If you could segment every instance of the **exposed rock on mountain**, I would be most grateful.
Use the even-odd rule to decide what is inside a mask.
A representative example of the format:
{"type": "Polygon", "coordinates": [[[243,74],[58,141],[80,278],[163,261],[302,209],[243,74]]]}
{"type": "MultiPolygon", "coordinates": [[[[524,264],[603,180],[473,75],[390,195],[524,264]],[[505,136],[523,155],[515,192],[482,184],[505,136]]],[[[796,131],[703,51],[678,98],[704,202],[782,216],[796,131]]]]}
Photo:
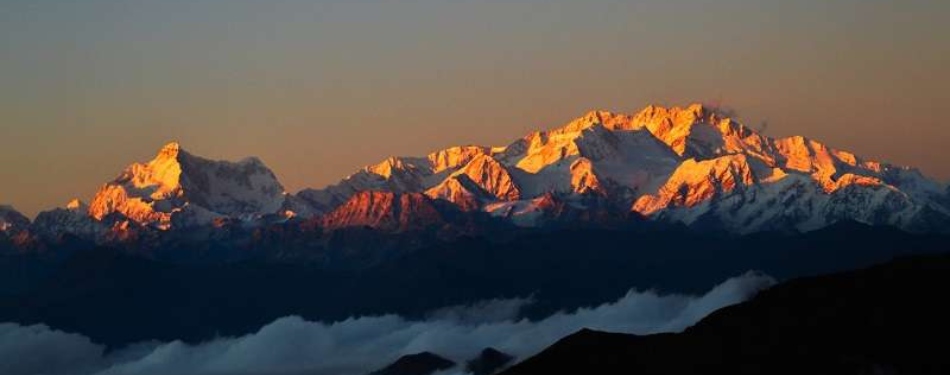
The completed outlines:
{"type": "Polygon", "coordinates": [[[410,193],[400,194],[389,192],[362,191],[354,195],[344,204],[324,217],[323,222],[325,227],[330,229],[337,228],[359,226],[364,226],[385,231],[404,231],[414,229],[422,229],[433,226],[437,226],[445,222],[442,212],[436,207],[437,203],[425,195],[417,193],[410,193]]]}

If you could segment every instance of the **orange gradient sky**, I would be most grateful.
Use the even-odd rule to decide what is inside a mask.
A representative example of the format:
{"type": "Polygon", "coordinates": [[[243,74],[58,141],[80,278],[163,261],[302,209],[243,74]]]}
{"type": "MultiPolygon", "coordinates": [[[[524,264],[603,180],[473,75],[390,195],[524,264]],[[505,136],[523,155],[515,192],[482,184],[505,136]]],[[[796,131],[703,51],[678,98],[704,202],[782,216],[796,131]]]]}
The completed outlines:
{"type": "Polygon", "coordinates": [[[0,2],[0,199],[31,215],[78,197],[87,200],[103,182],[112,179],[131,162],[150,159],[165,141],[178,140],[192,153],[213,158],[262,157],[290,191],[325,185],[389,155],[418,155],[457,144],[503,145],[533,129],[556,127],[594,108],[633,113],[648,104],[718,103],[738,110],[740,120],[755,128],[767,123],[767,136],[805,135],[869,158],[916,166],[945,182],[950,176],[950,128],[945,123],[950,97],[950,2],[943,0],[754,0],[586,0],[416,0],[394,1],[348,0],[162,0],[9,0],[0,2]]]}

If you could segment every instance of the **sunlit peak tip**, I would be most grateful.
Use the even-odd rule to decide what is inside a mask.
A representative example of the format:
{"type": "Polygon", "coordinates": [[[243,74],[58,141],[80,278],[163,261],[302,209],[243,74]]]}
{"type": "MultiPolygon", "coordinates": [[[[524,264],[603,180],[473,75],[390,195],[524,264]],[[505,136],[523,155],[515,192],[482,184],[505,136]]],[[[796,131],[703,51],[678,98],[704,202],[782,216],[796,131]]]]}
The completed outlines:
{"type": "Polygon", "coordinates": [[[70,210],[77,210],[83,208],[85,205],[85,203],[81,201],[81,200],[77,198],[73,198],[73,199],[69,201],[66,205],[66,208],[70,210]]]}
{"type": "Polygon", "coordinates": [[[172,141],[164,145],[159,152],[159,156],[167,156],[174,157],[178,155],[182,149],[180,143],[176,141],[172,141]]]}
{"type": "Polygon", "coordinates": [[[601,116],[610,115],[614,114],[610,111],[602,109],[592,109],[588,111],[587,111],[585,115],[585,117],[594,117],[601,116]]]}
{"type": "Polygon", "coordinates": [[[687,110],[692,111],[699,112],[705,110],[703,109],[707,109],[708,105],[701,103],[695,102],[693,103],[692,103],[687,106],[687,110]]]}
{"type": "Polygon", "coordinates": [[[665,110],[670,111],[674,110],[694,112],[703,112],[712,108],[717,107],[714,105],[706,104],[699,102],[693,102],[683,107],[676,105],[649,104],[640,111],[643,112],[648,112],[658,110],[665,110]]]}

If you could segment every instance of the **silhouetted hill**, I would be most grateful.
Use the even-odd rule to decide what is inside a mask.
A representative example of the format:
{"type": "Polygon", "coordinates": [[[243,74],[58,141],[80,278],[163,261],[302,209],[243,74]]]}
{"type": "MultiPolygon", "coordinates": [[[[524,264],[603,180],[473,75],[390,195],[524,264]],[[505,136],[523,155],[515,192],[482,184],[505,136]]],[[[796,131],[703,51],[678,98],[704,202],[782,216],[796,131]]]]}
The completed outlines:
{"type": "Polygon", "coordinates": [[[503,375],[562,374],[944,374],[950,371],[950,360],[941,344],[950,333],[950,306],[941,300],[942,292],[950,288],[950,255],[933,255],[903,259],[863,270],[792,280],[765,291],[750,301],[717,311],[683,333],[640,336],[584,330],[563,339],[539,354],[505,371],[503,375]]]}
{"type": "Polygon", "coordinates": [[[403,356],[393,363],[380,370],[371,373],[371,375],[430,375],[438,371],[448,369],[455,367],[455,363],[439,356],[428,352],[424,352],[416,354],[403,356]]]}
{"type": "Polygon", "coordinates": [[[486,348],[475,358],[466,362],[466,372],[467,372],[473,375],[490,375],[495,373],[513,361],[515,357],[499,351],[493,348],[486,348]]]}

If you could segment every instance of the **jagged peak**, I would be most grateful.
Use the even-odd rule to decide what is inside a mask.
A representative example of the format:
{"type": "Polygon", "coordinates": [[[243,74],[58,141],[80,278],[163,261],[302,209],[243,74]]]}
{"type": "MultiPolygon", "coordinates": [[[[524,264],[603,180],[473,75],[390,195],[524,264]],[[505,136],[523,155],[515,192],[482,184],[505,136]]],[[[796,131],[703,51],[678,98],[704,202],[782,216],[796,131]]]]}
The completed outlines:
{"type": "Polygon", "coordinates": [[[391,156],[378,163],[364,167],[363,172],[373,174],[388,180],[401,174],[397,172],[418,172],[427,169],[428,160],[422,158],[408,157],[401,157],[391,156]]]}
{"type": "Polygon", "coordinates": [[[683,115],[689,115],[698,119],[707,118],[715,115],[722,118],[728,117],[732,117],[732,111],[726,109],[717,105],[711,105],[698,102],[694,102],[683,106],[669,106],[654,104],[647,105],[636,115],[674,115],[678,114],[683,115]]]}
{"type": "MultiPolygon", "coordinates": [[[[162,147],[154,159],[145,163],[133,163],[117,178],[101,187],[90,204],[87,213],[95,219],[102,220],[114,213],[118,213],[140,224],[154,225],[165,230],[171,225],[172,216],[186,211],[198,221],[209,220],[217,216],[267,214],[275,212],[283,203],[285,191],[272,172],[257,157],[250,157],[236,162],[205,159],[185,152],[178,142],[170,142],[162,147]]],[[[80,202],[70,202],[80,211],[84,205],[80,202]]]]}
{"type": "Polygon", "coordinates": [[[873,187],[880,186],[888,186],[880,179],[875,177],[858,175],[850,173],[846,173],[839,178],[835,182],[834,190],[839,190],[851,186],[873,187]]]}
{"type": "Polygon", "coordinates": [[[455,172],[469,164],[477,158],[492,157],[493,150],[488,147],[473,145],[465,145],[451,147],[433,152],[424,157],[389,157],[378,163],[364,167],[360,171],[345,178],[346,185],[335,185],[328,188],[336,191],[341,203],[355,191],[363,190],[394,189],[399,192],[422,191],[433,186],[432,182],[426,182],[426,178],[444,171],[455,172]],[[339,191],[342,187],[351,191],[339,191]]]}
{"type": "Polygon", "coordinates": [[[473,156],[470,161],[464,165],[463,170],[467,170],[473,168],[482,168],[482,165],[488,165],[494,167],[501,168],[505,168],[495,159],[487,154],[478,154],[473,156]]]}
{"type": "Polygon", "coordinates": [[[660,121],[667,120],[671,121],[671,125],[679,127],[692,125],[705,122],[709,123],[713,123],[712,119],[721,117],[724,118],[729,116],[722,116],[722,112],[715,110],[711,110],[703,104],[695,103],[684,107],[674,106],[670,107],[666,107],[655,105],[648,106],[639,112],[634,116],[638,122],[647,122],[640,125],[649,125],[660,121]]]}
{"type": "MultiPolygon", "coordinates": [[[[435,174],[445,170],[457,168],[468,164],[471,160],[480,155],[491,155],[495,150],[487,147],[475,145],[466,145],[462,146],[456,146],[430,153],[427,158],[435,174]]],[[[503,150],[499,150],[501,153],[503,150]]]]}
{"type": "Polygon", "coordinates": [[[239,160],[235,163],[245,165],[261,166],[263,166],[266,164],[258,157],[254,156],[250,156],[239,160]]]}
{"type": "Polygon", "coordinates": [[[442,221],[442,216],[435,207],[434,202],[431,198],[423,193],[398,193],[382,191],[360,191],[355,193],[343,204],[322,218],[322,222],[325,227],[331,229],[365,226],[378,229],[398,231],[435,225],[442,221]]]}
{"type": "Polygon", "coordinates": [[[689,126],[700,123],[704,123],[717,126],[723,123],[730,124],[728,123],[737,124],[734,120],[735,115],[733,111],[717,106],[708,105],[700,103],[693,103],[684,107],[676,106],[670,106],[650,105],[646,107],[633,116],[638,125],[645,125],[663,120],[671,120],[673,126],[689,126]]]}
{"type": "Polygon", "coordinates": [[[595,172],[593,164],[590,159],[584,157],[580,157],[571,164],[569,168],[571,179],[571,186],[574,192],[579,194],[594,193],[604,193],[603,188],[599,179],[595,172]]]}
{"type": "Polygon", "coordinates": [[[245,165],[264,166],[265,164],[259,157],[253,156],[245,157],[236,161],[220,160],[215,160],[202,157],[192,154],[182,147],[181,143],[177,141],[172,141],[162,146],[154,158],[146,164],[152,166],[164,163],[173,162],[182,163],[185,157],[193,160],[199,160],[218,163],[226,163],[234,165],[245,165]]]}
{"type": "Polygon", "coordinates": [[[632,210],[644,215],[651,215],[670,206],[692,207],[740,187],[753,185],[756,181],[756,176],[748,158],[743,154],[733,154],[712,159],[699,161],[691,158],[681,163],[667,181],[655,195],[643,195],[635,201],[632,210]]]}
{"type": "Polygon", "coordinates": [[[182,169],[180,157],[186,153],[181,148],[179,143],[175,142],[171,142],[162,147],[154,158],[146,163],[134,163],[127,168],[118,178],[113,181],[114,184],[123,184],[130,181],[135,188],[145,188],[151,186],[158,186],[161,191],[166,192],[170,191],[178,187],[182,169]]]}
{"type": "Polygon", "coordinates": [[[693,131],[693,126],[701,124],[706,125],[723,135],[734,135],[742,139],[754,133],[732,118],[733,112],[716,106],[694,103],[684,107],[651,105],[632,115],[603,110],[592,110],[560,127],[545,131],[532,132],[510,146],[516,155],[523,148],[534,148],[550,142],[565,143],[582,136],[593,130],[626,131],[646,129],[681,155],[686,151],[686,140],[693,131]]]}
{"type": "Polygon", "coordinates": [[[793,135],[782,138],[776,140],[782,142],[786,142],[794,144],[802,145],[806,145],[812,142],[810,138],[800,135],[793,135]]]}
{"type": "Polygon", "coordinates": [[[604,110],[591,110],[582,116],[572,121],[561,128],[556,130],[556,132],[567,133],[579,132],[595,126],[600,125],[611,130],[630,130],[633,126],[633,116],[626,114],[622,114],[604,110]]]}
{"type": "Polygon", "coordinates": [[[179,142],[175,141],[171,141],[163,146],[159,151],[155,159],[177,159],[180,154],[184,151],[181,146],[179,142]]]}
{"type": "Polygon", "coordinates": [[[516,200],[521,198],[521,192],[507,168],[488,154],[481,154],[475,156],[471,161],[453,175],[466,175],[476,184],[490,194],[501,200],[516,200]]]}
{"type": "Polygon", "coordinates": [[[437,185],[427,190],[424,194],[433,199],[442,199],[453,203],[464,211],[471,211],[479,208],[482,200],[495,199],[480,187],[466,174],[453,174],[437,185]]]}
{"type": "Polygon", "coordinates": [[[564,134],[577,133],[599,125],[608,130],[614,131],[621,130],[638,130],[648,127],[652,133],[656,130],[658,124],[668,121],[671,127],[680,128],[689,128],[697,124],[707,124],[719,129],[723,133],[735,132],[741,130],[747,130],[734,120],[732,111],[699,103],[694,103],[684,107],[650,105],[634,114],[619,113],[606,110],[592,110],[570,122],[566,125],[548,132],[552,134],[564,134]]]}
{"type": "MultiPolygon", "coordinates": [[[[707,149],[717,144],[728,146],[727,138],[742,139],[754,134],[750,130],[731,118],[730,111],[716,107],[712,107],[697,103],[684,107],[664,107],[653,105],[649,106],[634,116],[634,123],[642,127],[646,127],[655,137],[668,145],[673,151],[682,156],[692,149],[691,145],[700,147],[700,153],[707,151],[716,151],[707,149]]],[[[731,146],[740,146],[735,144],[731,146]]]]}
{"type": "Polygon", "coordinates": [[[11,205],[0,205],[0,232],[17,231],[25,229],[30,223],[30,219],[18,211],[11,205]]]}
{"type": "Polygon", "coordinates": [[[404,165],[401,158],[398,158],[394,156],[390,156],[379,163],[365,167],[364,170],[371,173],[376,174],[385,178],[391,177],[394,169],[404,169],[404,165]]]}
{"type": "Polygon", "coordinates": [[[68,202],[65,206],[66,209],[72,211],[83,211],[88,210],[88,205],[78,198],[74,198],[68,202]]]}

